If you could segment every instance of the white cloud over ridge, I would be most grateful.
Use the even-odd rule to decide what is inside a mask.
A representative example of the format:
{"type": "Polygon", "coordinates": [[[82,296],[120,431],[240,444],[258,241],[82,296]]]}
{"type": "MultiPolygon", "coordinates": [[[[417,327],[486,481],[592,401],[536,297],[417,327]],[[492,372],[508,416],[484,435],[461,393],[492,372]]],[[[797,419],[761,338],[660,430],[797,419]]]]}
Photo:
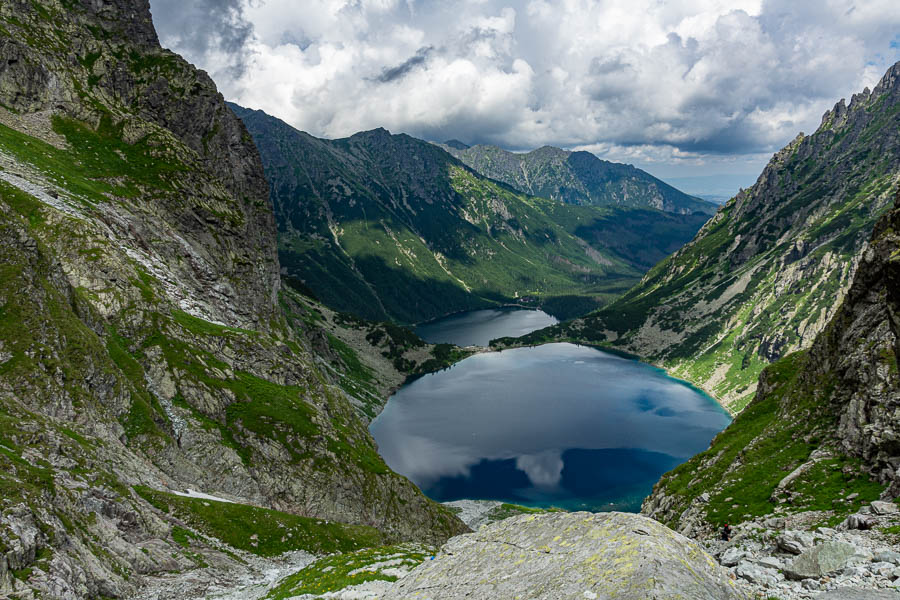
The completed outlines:
{"type": "Polygon", "coordinates": [[[259,108],[317,136],[336,138],[379,126],[433,140],[456,138],[468,143],[492,143],[512,149],[527,149],[546,144],[590,149],[602,157],[636,163],[700,164],[711,157],[726,163],[769,154],[802,130],[814,130],[822,113],[838,100],[875,83],[887,67],[900,58],[900,5],[894,0],[839,1],[749,0],[598,0],[460,0],[203,0],[204,5],[220,4],[229,16],[216,27],[195,26],[196,35],[212,37],[213,41],[191,39],[188,15],[170,0],[151,0],[162,41],[211,73],[226,97],[248,107],[259,108]]]}

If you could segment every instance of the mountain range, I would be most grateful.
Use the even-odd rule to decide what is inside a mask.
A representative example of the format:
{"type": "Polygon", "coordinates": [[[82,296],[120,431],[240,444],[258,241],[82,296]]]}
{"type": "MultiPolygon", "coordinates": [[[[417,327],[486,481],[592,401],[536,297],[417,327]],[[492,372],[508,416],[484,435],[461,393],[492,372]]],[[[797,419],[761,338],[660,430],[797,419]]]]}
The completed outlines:
{"type": "Polygon", "coordinates": [[[495,146],[483,145],[469,146],[454,140],[440,145],[465,164],[485,176],[505,183],[523,193],[561,201],[570,204],[643,208],[651,208],[679,214],[701,213],[711,215],[717,211],[717,205],[686,194],[643,171],[630,165],[605,161],[586,151],[572,152],[550,146],[545,146],[526,153],[514,153],[495,146]]]}
{"type": "Polygon", "coordinates": [[[506,304],[538,305],[561,317],[580,315],[624,292],[654,263],[686,242],[708,218],[707,213],[668,213],[649,207],[574,206],[544,197],[531,196],[482,175],[431,143],[379,129],[336,140],[316,139],[265,113],[230,105],[247,126],[260,151],[269,182],[279,229],[279,256],[284,273],[302,281],[328,305],[369,318],[414,323],[460,311],[506,304]]]}

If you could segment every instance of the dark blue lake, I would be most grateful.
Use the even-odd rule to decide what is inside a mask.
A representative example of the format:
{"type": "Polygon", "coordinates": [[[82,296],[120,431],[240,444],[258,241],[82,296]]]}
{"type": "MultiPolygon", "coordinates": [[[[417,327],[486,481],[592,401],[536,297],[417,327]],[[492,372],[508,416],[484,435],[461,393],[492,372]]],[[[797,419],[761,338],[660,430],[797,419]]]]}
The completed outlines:
{"type": "Polygon", "coordinates": [[[491,499],[536,506],[555,506],[571,510],[636,510],[662,474],[708,446],[711,439],[731,421],[726,412],[710,397],[654,367],[587,347],[560,343],[472,356],[446,370],[419,378],[398,391],[370,427],[386,463],[409,478],[434,500],[491,499]]]}
{"type": "Polygon", "coordinates": [[[490,340],[502,337],[518,337],[534,331],[558,323],[557,319],[542,311],[511,308],[502,308],[472,311],[456,314],[420,325],[416,329],[416,333],[423,339],[431,343],[451,343],[460,346],[488,346],[490,340]]]}

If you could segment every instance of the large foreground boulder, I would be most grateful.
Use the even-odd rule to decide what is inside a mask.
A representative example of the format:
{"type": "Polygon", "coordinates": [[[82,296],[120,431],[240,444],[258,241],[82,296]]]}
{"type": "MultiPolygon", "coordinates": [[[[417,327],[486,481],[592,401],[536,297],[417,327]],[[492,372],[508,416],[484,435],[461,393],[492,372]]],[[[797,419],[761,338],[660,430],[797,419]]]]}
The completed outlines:
{"type": "Polygon", "coordinates": [[[829,541],[805,551],[794,559],[792,563],[785,568],[785,573],[788,578],[796,580],[809,579],[817,579],[823,576],[840,570],[847,566],[856,552],[856,548],[852,545],[842,542],[829,541]]]}
{"type": "Polygon", "coordinates": [[[614,512],[597,514],[581,512],[519,516],[483,527],[477,533],[453,537],[432,561],[426,561],[389,590],[382,600],[412,599],[437,600],[465,597],[469,600],[526,598],[531,599],[657,600],[679,598],[695,600],[722,600],[747,598],[725,570],[693,541],[650,519],[638,515],[614,512]]]}

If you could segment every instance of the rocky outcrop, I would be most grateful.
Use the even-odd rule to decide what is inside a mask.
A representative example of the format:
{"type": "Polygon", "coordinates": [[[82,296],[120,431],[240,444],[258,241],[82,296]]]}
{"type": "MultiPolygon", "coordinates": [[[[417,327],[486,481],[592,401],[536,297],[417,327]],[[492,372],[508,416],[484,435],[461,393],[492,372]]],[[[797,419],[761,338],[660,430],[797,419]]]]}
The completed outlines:
{"type": "Polygon", "coordinates": [[[453,538],[432,561],[426,561],[388,590],[383,597],[393,600],[426,596],[435,600],[464,597],[475,599],[516,598],[559,599],[611,598],[641,600],[681,598],[726,600],[747,597],[719,565],[694,542],[646,518],[626,513],[550,513],[516,517],[482,527],[477,533],[453,538]]]}
{"type": "Polygon", "coordinates": [[[204,298],[208,306],[206,317],[229,324],[260,328],[274,315],[279,281],[272,214],[264,174],[257,152],[244,126],[225,105],[210,78],[177,55],[159,47],[147,0],[40,2],[16,0],[0,5],[0,43],[5,59],[0,62],[0,107],[21,115],[40,114],[45,120],[67,118],[91,124],[112,139],[147,146],[154,160],[166,165],[163,185],[139,195],[111,192],[129,208],[127,216],[134,244],[145,244],[152,260],[179,278],[178,286],[204,298]],[[158,230],[167,230],[168,238],[158,239],[158,230]]]}
{"type": "MultiPolygon", "coordinates": [[[[747,584],[755,597],[773,597],[785,600],[797,600],[811,598],[899,598],[900,594],[896,589],[900,586],[900,558],[893,535],[877,530],[866,531],[848,530],[845,525],[834,528],[814,526],[822,517],[822,513],[797,513],[779,518],[755,519],[736,526],[731,540],[707,539],[701,543],[739,582],[747,584]],[[786,540],[802,542],[799,546],[784,544],[786,540]]],[[[896,517],[879,516],[877,520],[879,529],[893,527],[899,522],[896,517]]],[[[868,505],[862,508],[868,511],[875,510],[868,505]]]]}
{"type": "Polygon", "coordinates": [[[759,374],[767,365],[795,351],[808,348],[834,316],[853,280],[856,267],[877,220],[888,210],[900,179],[900,62],[887,72],[876,88],[855,95],[848,106],[843,100],[824,116],[820,128],[810,136],[801,135],[773,156],[754,186],[738,194],[707,223],[692,242],[652,269],[641,283],[616,302],[594,314],[524,338],[523,343],[562,338],[609,344],[667,368],[672,374],[704,388],[735,413],[744,407],[756,391],[759,374]]]}

